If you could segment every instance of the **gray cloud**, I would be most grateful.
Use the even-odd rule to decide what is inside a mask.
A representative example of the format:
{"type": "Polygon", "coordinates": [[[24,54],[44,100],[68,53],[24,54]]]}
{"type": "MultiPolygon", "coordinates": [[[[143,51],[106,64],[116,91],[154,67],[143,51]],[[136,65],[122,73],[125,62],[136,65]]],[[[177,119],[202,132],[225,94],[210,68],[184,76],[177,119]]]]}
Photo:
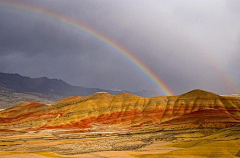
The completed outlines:
{"type": "MultiPolygon", "coordinates": [[[[220,94],[231,93],[237,93],[239,88],[227,81],[229,77],[233,79],[239,77],[239,53],[240,17],[239,10],[240,2],[236,0],[211,0],[198,0],[194,1],[188,0],[165,1],[161,0],[144,1],[134,0],[107,0],[103,1],[91,0],[86,1],[80,0],[60,0],[54,4],[50,0],[37,1],[23,0],[18,2],[43,8],[69,17],[96,30],[124,47],[140,59],[177,94],[183,93],[196,88],[206,89],[220,94]]],[[[96,87],[108,89],[124,89],[134,91],[145,89],[155,89],[156,87],[150,79],[127,59],[105,43],[80,30],[73,28],[69,25],[58,20],[47,16],[0,5],[0,71],[7,72],[16,72],[25,75],[35,77],[44,76],[63,79],[71,84],[89,87],[96,87]]],[[[236,80],[238,87],[240,82],[236,80]]]]}

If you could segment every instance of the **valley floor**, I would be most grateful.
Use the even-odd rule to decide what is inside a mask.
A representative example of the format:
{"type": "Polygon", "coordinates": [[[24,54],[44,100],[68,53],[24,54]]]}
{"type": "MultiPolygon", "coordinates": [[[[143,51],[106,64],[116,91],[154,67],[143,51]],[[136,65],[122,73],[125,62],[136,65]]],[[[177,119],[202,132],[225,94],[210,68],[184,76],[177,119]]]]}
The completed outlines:
{"type": "Polygon", "coordinates": [[[0,136],[0,157],[3,158],[20,157],[25,158],[40,158],[51,157],[74,158],[78,157],[105,158],[113,157],[130,158],[150,158],[148,157],[154,158],[163,157],[167,158],[178,157],[191,157],[196,158],[211,157],[240,157],[240,126],[233,127],[220,130],[204,129],[169,131],[154,132],[129,134],[130,133],[95,133],[97,132],[74,133],[78,131],[58,130],[52,130],[32,131],[26,132],[20,131],[16,132],[10,131],[1,131],[0,136]]]}

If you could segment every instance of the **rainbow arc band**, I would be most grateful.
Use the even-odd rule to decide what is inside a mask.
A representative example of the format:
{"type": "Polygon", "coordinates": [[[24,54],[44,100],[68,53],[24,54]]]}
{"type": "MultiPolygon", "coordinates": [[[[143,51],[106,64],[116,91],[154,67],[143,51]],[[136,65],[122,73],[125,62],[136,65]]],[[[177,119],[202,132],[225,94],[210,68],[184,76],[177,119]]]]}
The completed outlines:
{"type": "Polygon", "coordinates": [[[65,23],[90,35],[106,44],[110,47],[117,51],[119,53],[126,58],[136,66],[143,72],[144,72],[149,79],[151,79],[160,90],[162,92],[166,95],[174,95],[174,94],[166,84],[159,78],[142,62],[135,56],[133,55],[119,44],[103,35],[95,30],[91,29],[90,27],[77,22],[70,18],[63,15],[61,15],[57,13],[37,7],[19,3],[13,2],[4,1],[0,0],[0,6],[6,6],[20,10],[23,10],[32,12],[45,15],[52,18],[57,19],[65,23]]]}

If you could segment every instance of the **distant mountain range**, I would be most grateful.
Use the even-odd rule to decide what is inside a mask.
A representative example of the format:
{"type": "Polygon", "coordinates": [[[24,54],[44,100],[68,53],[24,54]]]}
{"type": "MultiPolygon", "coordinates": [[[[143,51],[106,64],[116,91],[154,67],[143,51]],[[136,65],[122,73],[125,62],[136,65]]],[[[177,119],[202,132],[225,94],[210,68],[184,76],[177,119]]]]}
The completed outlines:
{"type": "Polygon", "coordinates": [[[0,109],[3,108],[3,109],[22,101],[26,101],[33,102],[37,101],[42,103],[49,104],[61,99],[72,96],[87,96],[97,92],[107,92],[111,94],[128,93],[130,93],[145,97],[150,97],[158,95],[157,92],[144,90],[139,92],[119,91],[106,90],[97,88],[89,88],[78,86],[73,86],[67,83],[62,80],[56,79],[50,79],[46,77],[36,78],[32,78],[23,76],[16,74],[0,73],[0,109]]]}

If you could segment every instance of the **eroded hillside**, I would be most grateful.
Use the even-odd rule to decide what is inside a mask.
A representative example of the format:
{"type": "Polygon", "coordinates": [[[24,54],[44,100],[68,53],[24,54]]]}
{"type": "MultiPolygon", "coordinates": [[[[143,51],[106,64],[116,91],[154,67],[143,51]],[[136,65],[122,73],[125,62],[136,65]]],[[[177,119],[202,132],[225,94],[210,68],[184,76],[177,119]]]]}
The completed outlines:
{"type": "Polygon", "coordinates": [[[117,95],[113,95],[104,92],[100,93],[96,93],[86,97],[77,96],[64,99],[51,105],[46,105],[39,103],[22,103],[0,112],[0,128],[5,129],[18,129],[31,130],[77,128],[83,129],[91,131],[102,130],[101,125],[112,126],[116,128],[120,126],[128,130],[138,129],[138,127],[146,127],[150,129],[193,128],[223,128],[232,126],[240,123],[240,98],[229,96],[223,96],[200,90],[193,90],[193,91],[177,96],[162,96],[149,98],[145,98],[130,94],[123,93],[117,95]]]}

